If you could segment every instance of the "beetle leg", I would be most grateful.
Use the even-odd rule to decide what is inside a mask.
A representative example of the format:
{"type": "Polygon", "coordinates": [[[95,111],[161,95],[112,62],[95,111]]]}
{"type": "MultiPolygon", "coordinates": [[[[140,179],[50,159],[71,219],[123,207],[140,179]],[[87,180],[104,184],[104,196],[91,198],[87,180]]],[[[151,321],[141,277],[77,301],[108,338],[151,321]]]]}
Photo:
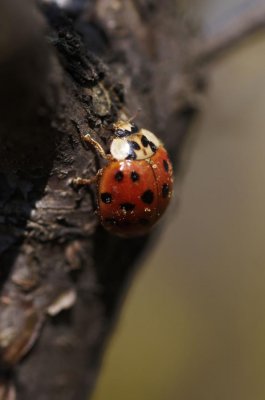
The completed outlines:
{"type": "Polygon", "coordinates": [[[113,157],[109,154],[106,154],[105,150],[103,148],[99,142],[98,142],[89,135],[91,134],[86,134],[81,136],[84,141],[87,142],[93,146],[98,152],[101,156],[103,158],[107,160],[111,160],[112,158],[113,157]]]}
{"type": "Polygon", "coordinates": [[[72,180],[72,184],[76,187],[86,186],[90,186],[91,184],[96,183],[97,179],[97,176],[96,176],[89,179],[87,179],[79,177],[75,178],[72,180]]]}
{"type": "Polygon", "coordinates": [[[97,183],[98,179],[102,172],[102,169],[100,169],[95,176],[92,177],[88,179],[87,178],[83,178],[79,177],[72,179],[72,181],[71,182],[74,187],[80,187],[89,186],[92,184],[93,184],[97,183]]]}

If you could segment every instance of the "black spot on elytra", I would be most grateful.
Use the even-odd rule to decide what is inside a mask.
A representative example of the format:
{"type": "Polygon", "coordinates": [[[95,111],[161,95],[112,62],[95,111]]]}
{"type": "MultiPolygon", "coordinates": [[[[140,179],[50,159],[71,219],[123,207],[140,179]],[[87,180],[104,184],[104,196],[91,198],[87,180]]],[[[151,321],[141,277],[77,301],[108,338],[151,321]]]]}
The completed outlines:
{"type": "Polygon", "coordinates": [[[115,175],[115,180],[118,182],[122,181],[124,177],[124,175],[122,171],[118,171],[115,175]]]}
{"type": "Polygon", "coordinates": [[[152,190],[147,190],[142,194],[141,198],[143,202],[147,204],[151,204],[152,203],[154,198],[154,194],[152,190]]]}
{"type": "Polygon", "coordinates": [[[167,198],[169,194],[169,185],[167,184],[163,184],[162,189],[162,196],[163,198],[167,198]]]}
{"type": "Polygon", "coordinates": [[[130,141],[131,145],[134,150],[140,150],[140,147],[138,143],[134,141],[130,141]]]}
{"type": "Polygon", "coordinates": [[[127,212],[127,211],[129,212],[134,210],[135,206],[135,204],[131,203],[127,202],[129,203],[124,203],[120,204],[120,208],[125,211],[127,212]]]}
{"type": "Polygon", "coordinates": [[[169,170],[169,166],[167,161],[165,160],[163,160],[163,165],[166,172],[170,171],[169,170]]]}
{"type": "Polygon", "coordinates": [[[140,179],[140,175],[135,171],[132,171],[131,174],[131,180],[134,182],[138,181],[140,179]]]}
{"type": "Polygon", "coordinates": [[[112,201],[112,197],[110,193],[106,192],[105,193],[101,193],[101,198],[102,202],[104,202],[106,204],[110,204],[112,201]]]}
{"type": "Polygon", "coordinates": [[[145,226],[148,225],[150,221],[148,219],[144,218],[140,218],[139,221],[140,224],[145,226]]]}
{"type": "Polygon", "coordinates": [[[149,144],[149,142],[145,135],[144,134],[141,138],[141,142],[144,147],[147,147],[149,144]]]}

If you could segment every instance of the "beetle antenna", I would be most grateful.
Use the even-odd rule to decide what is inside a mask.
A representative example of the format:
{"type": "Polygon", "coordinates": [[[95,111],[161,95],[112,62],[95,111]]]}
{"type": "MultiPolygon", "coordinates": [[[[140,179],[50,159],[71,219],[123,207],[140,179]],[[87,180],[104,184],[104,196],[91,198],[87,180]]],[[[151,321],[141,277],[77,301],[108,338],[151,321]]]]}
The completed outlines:
{"type": "Polygon", "coordinates": [[[133,116],[128,119],[128,122],[132,122],[138,115],[141,111],[141,110],[139,107],[136,112],[135,112],[133,116]]]}

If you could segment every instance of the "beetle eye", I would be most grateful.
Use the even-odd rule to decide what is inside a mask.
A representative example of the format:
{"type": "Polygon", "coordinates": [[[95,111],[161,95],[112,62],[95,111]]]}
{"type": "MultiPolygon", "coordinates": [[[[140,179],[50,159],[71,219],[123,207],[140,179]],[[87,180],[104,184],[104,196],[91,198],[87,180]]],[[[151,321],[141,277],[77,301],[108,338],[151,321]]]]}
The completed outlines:
{"type": "Polygon", "coordinates": [[[116,129],[115,128],[114,133],[117,137],[122,137],[120,138],[128,136],[132,133],[125,129],[116,129]]]}
{"type": "Polygon", "coordinates": [[[131,123],[131,133],[135,133],[139,132],[139,129],[137,125],[133,123],[131,123]]]}
{"type": "Polygon", "coordinates": [[[135,124],[128,121],[119,121],[113,125],[114,127],[113,131],[116,137],[125,137],[138,132],[139,130],[137,126],[135,124]]]}

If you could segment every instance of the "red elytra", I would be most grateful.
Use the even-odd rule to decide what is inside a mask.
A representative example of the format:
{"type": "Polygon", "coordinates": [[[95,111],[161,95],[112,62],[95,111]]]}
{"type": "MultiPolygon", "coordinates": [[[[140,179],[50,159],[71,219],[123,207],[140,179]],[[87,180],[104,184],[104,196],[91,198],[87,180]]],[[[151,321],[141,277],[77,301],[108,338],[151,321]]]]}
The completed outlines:
{"type": "Polygon", "coordinates": [[[118,235],[126,237],[142,235],[148,233],[151,227],[156,223],[167,207],[171,197],[172,193],[173,180],[172,176],[173,172],[172,166],[167,153],[163,147],[159,147],[156,152],[150,159],[138,160],[127,160],[110,162],[102,171],[98,184],[98,207],[99,215],[102,225],[108,230],[118,235]]]}

